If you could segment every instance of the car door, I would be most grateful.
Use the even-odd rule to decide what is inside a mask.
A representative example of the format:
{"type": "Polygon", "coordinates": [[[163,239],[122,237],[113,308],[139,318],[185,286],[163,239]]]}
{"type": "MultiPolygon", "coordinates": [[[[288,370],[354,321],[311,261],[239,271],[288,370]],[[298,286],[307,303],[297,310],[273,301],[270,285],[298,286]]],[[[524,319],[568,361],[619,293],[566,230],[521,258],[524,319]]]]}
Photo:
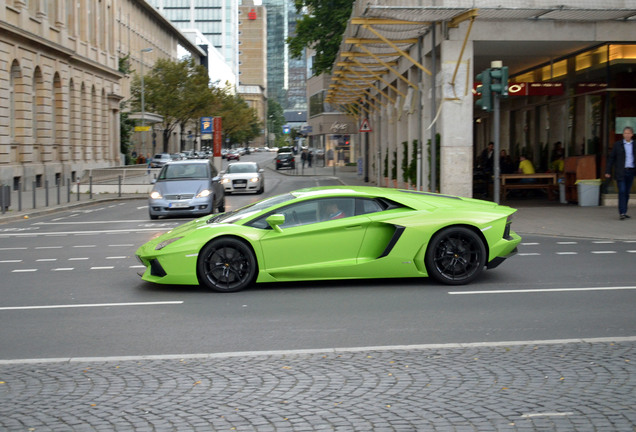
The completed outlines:
{"type": "Polygon", "coordinates": [[[370,219],[363,215],[355,216],[355,198],[323,198],[296,203],[276,211],[276,213],[285,215],[285,223],[279,227],[283,231],[269,230],[260,240],[264,258],[264,266],[267,272],[279,280],[286,280],[300,278],[314,279],[329,278],[336,276],[346,277],[348,270],[356,265],[358,254],[370,219]],[[335,218],[335,214],[330,213],[327,206],[337,203],[343,216],[335,218]]]}

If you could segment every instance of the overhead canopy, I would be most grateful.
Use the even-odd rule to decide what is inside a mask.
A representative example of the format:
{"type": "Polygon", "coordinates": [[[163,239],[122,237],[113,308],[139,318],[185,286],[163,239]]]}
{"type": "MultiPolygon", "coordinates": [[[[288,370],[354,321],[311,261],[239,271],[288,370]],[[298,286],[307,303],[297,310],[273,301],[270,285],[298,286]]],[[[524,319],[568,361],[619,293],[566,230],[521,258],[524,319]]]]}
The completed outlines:
{"type": "MultiPolygon", "coordinates": [[[[417,84],[408,80],[397,70],[398,60],[405,58],[429,76],[433,73],[408,54],[421,36],[430,32],[436,23],[444,23],[447,28],[454,28],[467,21],[472,25],[472,21],[529,21],[534,22],[549,21],[594,22],[611,20],[636,21],[636,8],[613,8],[609,6],[602,8],[565,7],[481,7],[477,9],[457,7],[420,6],[416,0],[401,0],[397,6],[383,4],[377,0],[366,0],[364,5],[355,4],[353,16],[348,23],[332,73],[332,78],[325,101],[340,107],[345,111],[350,111],[350,106],[365,98],[371,110],[376,109],[386,101],[395,102],[385,90],[390,89],[396,94],[405,97],[386,77],[391,73],[410,87],[417,88],[417,84]]],[[[524,48],[520,49],[519,41],[493,40],[480,40],[475,51],[474,66],[477,71],[488,66],[494,55],[504,59],[513,74],[572,52],[587,48],[599,42],[581,41],[523,41],[524,48]]],[[[480,2],[469,2],[474,5],[480,2]]],[[[577,3],[587,3],[583,0],[577,3]]]]}

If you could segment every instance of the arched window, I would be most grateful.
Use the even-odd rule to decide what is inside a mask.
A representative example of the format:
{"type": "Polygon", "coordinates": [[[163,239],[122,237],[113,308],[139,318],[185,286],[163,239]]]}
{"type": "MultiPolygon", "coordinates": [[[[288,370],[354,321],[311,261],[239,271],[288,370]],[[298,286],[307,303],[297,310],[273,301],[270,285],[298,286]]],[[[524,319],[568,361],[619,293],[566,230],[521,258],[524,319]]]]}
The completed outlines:
{"type": "Polygon", "coordinates": [[[17,133],[16,120],[18,116],[18,90],[21,86],[21,71],[18,63],[14,61],[11,67],[9,89],[9,134],[12,142],[16,142],[17,133]]]}
{"type": "Polygon", "coordinates": [[[94,138],[91,140],[92,148],[92,156],[93,160],[102,160],[103,156],[102,151],[102,135],[101,137],[102,130],[100,114],[101,114],[99,97],[97,92],[95,86],[92,86],[91,95],[92,115],[90,127],[94,138]]]}
{"type": "Polygon", "coordinates": [[[69,121],[70,123],[70,149],[69,160],[79,160],[79,139],[80,109],[74,83],[72,79],[70,79],[69,84],[70,115],[69,121]]]}
{"type": "Polygon", "coordinates": [[[59,74],[56,72],[54,76],[52,91],[53,96],[51,117],[53,138],[53,142],[58,145],[62,144],[63,140],[62,134],[63,116],[64,111],[62,85],[59,74]]]}

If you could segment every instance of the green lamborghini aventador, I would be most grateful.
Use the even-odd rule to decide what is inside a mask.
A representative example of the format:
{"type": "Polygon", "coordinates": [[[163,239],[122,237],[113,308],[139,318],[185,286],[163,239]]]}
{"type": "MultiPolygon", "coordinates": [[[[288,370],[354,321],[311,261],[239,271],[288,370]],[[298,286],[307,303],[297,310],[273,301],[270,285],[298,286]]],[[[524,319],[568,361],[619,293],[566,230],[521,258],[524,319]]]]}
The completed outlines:
{"type": "Polygon", "coordinates": [[[165,284],[202,285],[215,291],[232,292],[246,288],[252,283],[284,281],[379,278],[432,277],[439,282],[452,285],[466,284],[475,279],[484,268],[493,268],[515,253],[521,238],[511,230],[511,219],[515,209],[480,200],[422,192],[376,187],[356,187],[342,186],[307,188],[268,198],[233,211],[202,217],[178,227],[146,243],[137,250],[137,257],[146,267],[142,277],[146,281],[165,284]]]}

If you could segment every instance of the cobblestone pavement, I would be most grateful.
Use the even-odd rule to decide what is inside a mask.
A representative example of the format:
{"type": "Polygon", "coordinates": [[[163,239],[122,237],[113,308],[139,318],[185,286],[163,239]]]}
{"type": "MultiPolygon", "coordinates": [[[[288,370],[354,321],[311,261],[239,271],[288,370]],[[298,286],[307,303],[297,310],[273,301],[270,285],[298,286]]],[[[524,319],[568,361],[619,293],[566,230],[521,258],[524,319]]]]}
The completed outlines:
{"type": "Polygon", "coordinates": [[[0,363],[0,430],[7,431],[300,431],[327,430],[350,431],[636,431],[636,342],[632,338],[614,343],[589,341],[543,344],[498,344],[367,350],[331,350],[286,353],[215,355],[126,359],[70,359],[65,361],[0,363]]]}

